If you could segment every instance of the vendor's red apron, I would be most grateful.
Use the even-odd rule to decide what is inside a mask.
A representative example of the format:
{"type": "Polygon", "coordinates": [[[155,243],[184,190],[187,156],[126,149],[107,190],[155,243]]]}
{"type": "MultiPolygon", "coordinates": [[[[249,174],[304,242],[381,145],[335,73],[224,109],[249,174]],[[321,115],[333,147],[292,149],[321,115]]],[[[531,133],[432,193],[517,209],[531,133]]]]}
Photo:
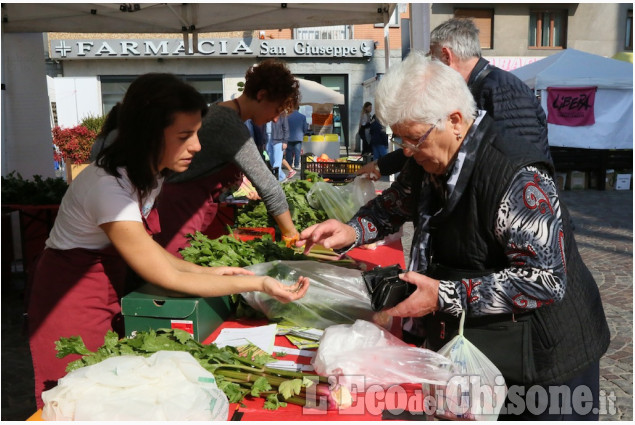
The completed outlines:
{"type": "Polygon", "coordinates": [[[182,183],[164,183],[157,204],[160,219],[161,233],[154,235],[155,240],[169,252],[181,259],[179,250],[190,245],[186,234],[198,231],[204,232],[210,225],[217,215],[219,205],[218,201],[219,197],[224,190],[234,185],[239,185],[242,179],[242,174],[239,168],[233,164],[229,164],[220,171],[205,177],[182,183]]]}
{"type": "MultiPolygon", "coordinates": [[[[127,264],[112,245],[102,250],[91,250],[79,248],[67,250],[45,249],[37,263],[32,284],[28,306],[29,341],[34,369],[36,402],[39,409],[44,405],[41,396],[42,392],[55,386],[58,379],[66,375],[65,368],[69,362],[79,359],[80,355],[69,355],[61,359],[56,358],[55,341],[62,337],[80,336],[89,350],[94,351],[104,344],[104,336],[108,330],[115,330],[123,337],[123,319],[121,315],[120,298],[124,295],[126,277],[128,269],[127,264]]],[[[144,223],[149,235],[160,230],[157,210],[153,208],[144,223]]]]}

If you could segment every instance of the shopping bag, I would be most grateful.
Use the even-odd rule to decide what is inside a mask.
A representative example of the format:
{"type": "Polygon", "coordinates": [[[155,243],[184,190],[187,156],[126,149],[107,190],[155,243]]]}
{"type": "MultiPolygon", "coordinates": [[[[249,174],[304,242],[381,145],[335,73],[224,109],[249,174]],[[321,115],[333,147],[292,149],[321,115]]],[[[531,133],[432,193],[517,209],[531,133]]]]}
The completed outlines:
{"type": "Polygon", "coordinates": [[[107,421],[148,421],[152,420],[171,421],[183,421],[190,420],[205,421],[228,420],[229,404],[226,394],[217,387],[214,376],[200,365],[190,353],[173,351],[159,351],[149,357],[127,355],[108,358],[98,363],[74,370],[59,380],[57,386],[41,394],[44,404],[42,415],[43,420],[84,421],[92,420],[107,421]]]}
{"type": "Polygon", "coordinates": [[[444,386],[450,377],[450,361],[440,354],[430,350],[409,345],[375,324],[362,320],[357,320],[353,325],[336,325],[327,328],[322,336],[317,354],[312,361],[316,373],[323,376],[337,376],[339,383],[350,388],[356,387],[359,391],[366,391],[372,387],[385,389],[393,385],[426,383],[444,386]]]}
{"type": "Polygon", "coordinates": [[[464,310],[460,320],[458,335],[441,348],[438,353],[448,358],[451,362],[451,370],[453,375],[445,386],[433,385],[429,387],[430,392],[436,399],[436,410],[435,417],[454,420],[480,420],[495,421],[506,398],[507,390],[504,378],[498,368],[475,346],[463,335],[465,316],[464,310]]]}
{"type": "Polygon", "coordinates": [[[312,207],[324,209],[329,218],[336,219],[344,223],[348,222],[355,214],[359,209],[376,196],[374,184],[371,180],[363,176],[358,176],[352,182],[342,186],[336,186],[327,182],[319,182],[315,183],[307,194],[307,200],[312,207]]]}
{"type": "Polygon", "coordinates": [[[370,297],[359,270],[342,267],[316,261],[307,260],[303,261],[277,261],[256,264],[246,267],[257,275],[268,275],[286,284],[292,284],[301,276],[309,277],[310,287],[304,297],[291,303],[282,303],[262,292],[250,292],[242,294],[243,299],[254,309],[263,313],[268,318],[274,320],[287,320],[299,326],[323,329],[334,324],[352,324],[358,319],[373,321],[382,321],[381,326],[391,327],[392,320],[389,316],[376,314],[371,308],[370,297]]]}

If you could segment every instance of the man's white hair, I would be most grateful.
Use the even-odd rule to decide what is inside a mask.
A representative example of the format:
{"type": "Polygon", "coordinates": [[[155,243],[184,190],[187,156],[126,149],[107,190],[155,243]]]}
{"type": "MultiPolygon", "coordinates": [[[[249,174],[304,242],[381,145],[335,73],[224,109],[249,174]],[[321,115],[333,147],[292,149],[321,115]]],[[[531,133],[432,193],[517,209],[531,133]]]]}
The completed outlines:
{"type": "Polygon", "coordinates": [[[476,111],[476,104],[462,76],[456,71],[437,60],[432,60],[419,51],[412,51],[405,60],[392,66],[379,82],[375,99],[376,115],[384,125],[390,126],[408,121],[430,124],[436,124],[439,120],[443,120],[455,111],[460,111],[466,119],[474,118],[476,111]]]}
{"type": "Polygon", "coordinates": [[[479,30],[471,19],[467,18],[453,18],[439,25],[433,29],[430,35],[430,45],[435,50],[444,47],[451,49],[458,58],[463,61],[474,57],[481,58],[481,51],[479,35],[479,30]]]}

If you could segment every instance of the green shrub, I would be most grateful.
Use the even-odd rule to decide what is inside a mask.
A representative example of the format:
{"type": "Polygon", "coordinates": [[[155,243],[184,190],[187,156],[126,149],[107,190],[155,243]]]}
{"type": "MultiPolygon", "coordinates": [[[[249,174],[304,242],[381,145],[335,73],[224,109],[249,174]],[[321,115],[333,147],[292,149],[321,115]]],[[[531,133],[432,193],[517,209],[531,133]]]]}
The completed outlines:
{"type": "Polygon", "coordinates": [[[99,134],[104,123],[106,118],[106,115],[97,116],[89,115],[82,120],[81,125],[93,131],[97,134],[99,134]]]}

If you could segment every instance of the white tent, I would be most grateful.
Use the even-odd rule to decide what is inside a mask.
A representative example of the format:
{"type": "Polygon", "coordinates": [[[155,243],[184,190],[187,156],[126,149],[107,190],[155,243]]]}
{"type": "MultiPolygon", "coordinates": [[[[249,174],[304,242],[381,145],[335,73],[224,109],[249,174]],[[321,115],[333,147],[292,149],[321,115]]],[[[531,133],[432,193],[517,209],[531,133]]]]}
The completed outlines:
{"type": "Polygon", "coordinates": [[[547,95],[548,88],[578,87],[597,87],[594,106],[595,124],[586,126],[571,126],[548,124],[550,146],[598,149],[633,149],[633,64],[572,49],[568,49],[561,52],[511,71],[515,75],[540,94],[543,107],[548,114],[547,95]]]}
{"type": "Polygon", "coordinates": [[[34,4],[30,3],[10,3],[2,3],[2,31],[7,32],[87,32],[110,33],[145,33],[216,32],[227,31],[306,27],[330,25],[380,23],[389,18],[397,3],[320,2],[308,3],[245,3],[241,2],[211,3],[60,3],[54,2],[34,4]]]}

